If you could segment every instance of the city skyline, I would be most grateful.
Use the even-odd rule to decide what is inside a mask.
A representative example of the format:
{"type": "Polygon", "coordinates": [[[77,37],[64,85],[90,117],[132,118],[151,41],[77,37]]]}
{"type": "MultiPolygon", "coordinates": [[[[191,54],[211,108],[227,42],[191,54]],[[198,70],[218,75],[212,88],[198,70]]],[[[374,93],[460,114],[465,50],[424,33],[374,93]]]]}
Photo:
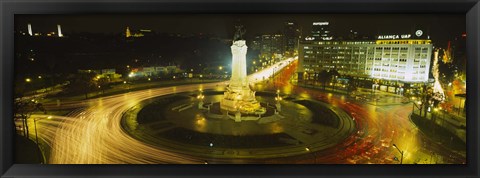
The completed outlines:
{"type": "Polygon", "coordinates": [[[255,15],[251,14],[247,15],[235,14],[231,15],[203,14],[197,15],[64,15],[60,16],[46,15],[20,15],[16,18],[15,29],[21,31],[27,31],[27,24],[32,24],[33,30],[45,33],[56,31],[56,25],[62,25],[63,33],[78,33],[83,32],[120,34],[125,33],[125,28],[130,26],[130,29],[151,29],[158,33],[207,34],[213,34],[218,37],[223,38],[230,38],[233,34],[233,28],[234,24],[239,23],[243,24],[247,30],[246,37],[251,40],[255,35],[282,33],[284,22],[295,22],[299,24],[302,32],[302,37],[311,35],[312,22],[317,22],[326,21],[330,22],[330,28],[335,37],[347,37],[350,30],[356,31],[361,35],[371,37],[378,35],[405,34],[412,34],[415,30],[421,29],[437,43],[443,46],[448,41],[465,33],[465,23],[464,16],[460,15],[414,14],[357,14],[352,16],[352,14],[321,14],[317,15],[309,14],[299,14],[287,15],[283,14],[263,15],[265,14],[255,15]]]}

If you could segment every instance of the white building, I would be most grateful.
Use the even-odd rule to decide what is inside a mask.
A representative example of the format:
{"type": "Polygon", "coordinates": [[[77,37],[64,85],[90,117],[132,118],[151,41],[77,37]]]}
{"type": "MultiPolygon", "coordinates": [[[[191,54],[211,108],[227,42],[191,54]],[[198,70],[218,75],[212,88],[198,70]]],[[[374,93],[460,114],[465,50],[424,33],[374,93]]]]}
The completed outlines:
{"type": "Polygon", "coordinates": [[[362,41],[305,41],[300,44],[299,53],[299,66],[297,71],[301,80],[304,75],[308,79],[314,79],[315,75],[321,71],[335,69],[342,75],[347,75],[362,78],[377,79],[385,81],[393,81],[405,83],[423,83],[428,81],[431,56],[433,47],[430,39],[409,39],[405,36],[398,38],[384,35],[378,37],[378,40],[362,41]]]}
{"type": "Polygon", "coordinates": [[[177,73],[182,72],[182,70],[176,66],[153,66],[149,67],[146,67],[134,68],[130,71],[129,76],[130,77],[148,77],[162,75],[169,74],[173,74],[177,73]]]}

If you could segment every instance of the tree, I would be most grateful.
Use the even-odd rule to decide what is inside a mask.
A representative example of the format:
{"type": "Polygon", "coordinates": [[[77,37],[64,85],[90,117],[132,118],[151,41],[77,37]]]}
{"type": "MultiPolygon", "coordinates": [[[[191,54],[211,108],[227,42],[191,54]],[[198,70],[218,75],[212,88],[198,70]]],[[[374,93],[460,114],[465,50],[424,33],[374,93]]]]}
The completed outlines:
{"type": "Polygon", "coordinates": [[[346,76],[346,78],[348,81],[348,86],[347,90],[350,92],[355,91],[357,88],[357,82],[355,78],[351,76],[346,76]]]}
{"type": "Polygon", "coordinates": [[[103,95],[106,88],[107,89],[109,83],[109,79],[105,78],[106,77],[102,77],[98,79],[97,82],[99,88],[101,89],[102,93],[103,95]]]}
{"type": "Polygon", "coordinates": [[[333,91],[335,91],[335,87],[336,83],[337,82],[336,77],[340,75],[336,69],[331,70],[329,71],[329,75],[331,79],[332,81],[333,79],[333,91]]]}
{"type": "Polygon", "coordinates": [[[14,121],[15,123],[15,119],[21,119],[22,123],[23,130],[24,136],[28,138],[29,132],[28,124],[27,119],[30,118],[30,117],[33,112],[40,111],[46,112],[46,111],[41,103],[38,103],[35,99],[29,100],[15,99],[14,104],[13,110],[14,114],[14,121]]]}
{"type": "Polygon", "coordinates": [[[420,111],[420,115],[421,117],[426,117],[427,116],[428,108],[432,105],[433,89],[428,87],[424,84],[422,88],[421,99],[420,111]],[[423,112],[423,116],[422,115],[422,110],[423,112]]]}
{"type": "Polygon", "coordinates": [[[327,82],[331,77],[329,74],[330,73],[326,70],[322,70],[318,75],[318,81],[322,83],[323,86],[323,90],[325,90],[325,86],[327,82]]]}
{"type": "Polygon", "coordinates": [[[94,89],[95,85],[94,78],[97,76],[92,72],[88,73],[80,73],[76,74],[72,80],[74,81],[70,83],[67,89],[68,92],[73,93],[81,93],[85,95],[85,99],[89,98],[88,97],[88,93],[94,89]]]}

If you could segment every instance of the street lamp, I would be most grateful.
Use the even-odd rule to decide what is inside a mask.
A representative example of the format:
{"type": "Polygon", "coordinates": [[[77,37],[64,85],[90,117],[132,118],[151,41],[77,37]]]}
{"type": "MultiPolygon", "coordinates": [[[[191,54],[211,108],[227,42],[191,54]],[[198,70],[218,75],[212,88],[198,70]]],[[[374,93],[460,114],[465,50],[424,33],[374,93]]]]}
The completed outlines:
{"type": "Polygon", "coordinates": [[[274,68],[273,66],[272,77],[272,82],[275,89],[276,84],[275,86],[275,70],[277,69],[276,65],[274,68]]]}
{"type": "Polygon", "coordinates": [[[311,153],[311,154],[313,158],[314,163],[315,163],[316,165],[317,161],[316,155],[314,151],[310,151],[312,150],[308,147],[306,147],[305,150],[306,151],[310,153],[311,153]]]}
{"type": "Polygon", "coordinates": [[[306,86],[307,80],[306,80],[308,73],[305,71],[303,74],[304,86],[306,86]]]}
{"type": "Polygon", "coordinates": [[[403,162],[404,151],[400,150],[394,143],[393,146],[394,147],[400,152],[401,156],[400,164],[404,163],[403,162]]]}
{"type": "Polygon", "coordinates": [[[376,87],[377,89],[379,85],[376,83],[375,82],[372,86],[373,99],[375,100],[375,106],[377,106],[377,99],[375,93],[376,87]]]}
{"type": "MultiPolygon", "coordinates": [[[[199,95],[197,95],[197,99],[199,100],[198,107],[198,109],[202,109],[204,108],[203,105],[204,104],[203,100],[205,96],[204,94],[203,96],[203,90],[201,89],[199,89],[199,95]]],[[[210,111],[210,106],[208,106],[208,111],[210,111]]]]}
{"type": "Polygon", "coordinates": [[[280,102],[282,99],[282,97],[278,94],[280,94],[280,90],[277,89],[277,93],[276,91],[277,96],[275,98],[275,102],[276,100],[275,105],[276,109],[275,114],[279,114],[280,113],[276,113],[278,112],[276,111],[281,112],[281,106],[280,102]]]}
{"type": "MultiPolygon", "coordinates": [[[[46,119],[44,118],[36,118],[32,119],[34,120],[34,122],[35,136],[37,147],[39,147],[38,136],[36,121],[39,120],[46,119]]],[[[51,119],[52,117],[53,116],[48,116],[47,119],[51,119]]],[[[38,155],[39,157],[41,156],[39,155],[38,155]]],[[[43,163],[43,158],[42,161],[43,163]]]]}

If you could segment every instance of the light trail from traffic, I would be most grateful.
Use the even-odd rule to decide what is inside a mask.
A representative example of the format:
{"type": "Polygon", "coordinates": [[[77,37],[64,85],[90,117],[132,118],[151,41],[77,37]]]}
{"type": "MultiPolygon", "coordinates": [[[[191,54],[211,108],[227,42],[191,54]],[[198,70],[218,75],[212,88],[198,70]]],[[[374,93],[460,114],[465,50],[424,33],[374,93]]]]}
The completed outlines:
{"type": "Polygon", "coordinates": [[[266,80],[273,75],[278,73],[284,68],[291,64],[293,62],[299,59],[297,58],[299,57],[295,57],[293,58],[289,58],[275,64],[267,67],[255,73],[248,76],[248,80],[253,84],[261,82],[266,80]]]}
{"type": "MultiPolygon", "coordinates": [[[[211,89],[225,89],[225,82],[217,82],[219,83],[198,84],[186,85],[136,91],[123,94],[76,102],[70,102],[65,104],[62,108],[82,108],[70,113],[66,116],[52,116],[51,119],[44,119],[37,121],[38,136],[42,142],[46,143],[50,148],[49,164],[151,164],[168,163],[203,164],[204,160],[190,156],[168,151],[157,146],[147,144],[133,138],[121,128],[121,119],[124,112],[137,104],[141,101],[155,97],[177,93],[211,89]]],[[[273,74],[274,66],[280,70],[294,60],[288,59],[263,70],[261,72],[251,75],[259,82],[273,74]]],[[[33,118],[46,118],[50,115],[34,115],[33,118]]],[[[33,127],[33,123],[29,122],[33,127]]]]}
{"type": "MultiPolygon", "coordinates": [[[[45,140],[51,148],[50,158],[48,162],[52,164],[121,164],[125,163],[134,164],[173,163],[203,163],[203,161],[185,155],[181,155],[163,150],[155,146],[146,144],[133,138],[123,131],[120,124],[120,120],[123,112],[132,107],[142,100],[163,95],[173,94],[177,92],[191,91],[198,90],[198,86],[178,86],[171,87],[132,92],[105,99],[106,98],[94,99],[83,103],[87,108],[69,114],[65,117],[53,116],[53,120],[45,121],[42,120],[42,124],[38,128],[40,132],[39,137],[45,140]]],[[[218,87],[218,83],[202,84],[203,88],[208,89],[218,87]]]]}

